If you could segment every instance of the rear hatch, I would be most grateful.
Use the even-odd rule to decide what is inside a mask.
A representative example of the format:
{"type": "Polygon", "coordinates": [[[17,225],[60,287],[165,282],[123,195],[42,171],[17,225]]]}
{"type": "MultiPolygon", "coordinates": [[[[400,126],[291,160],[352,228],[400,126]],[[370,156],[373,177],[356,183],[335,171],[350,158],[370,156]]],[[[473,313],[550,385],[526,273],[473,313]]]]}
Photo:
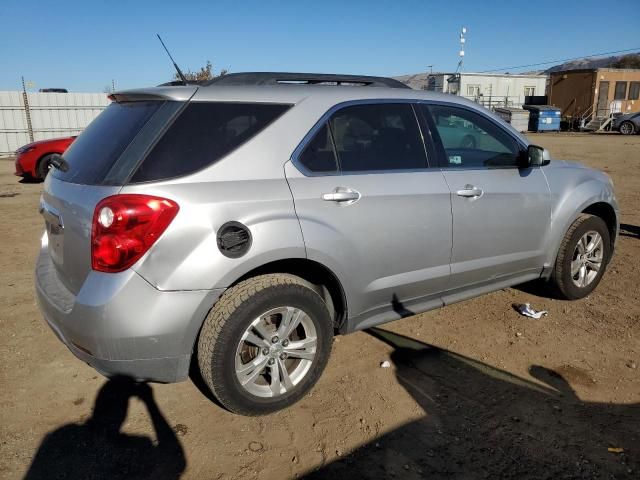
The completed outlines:
{"type": "MultiPolygon", "coordinates": [[[[59,279],[70,292],[77,294],[91,269],[91,233],[94,209],[98,202],[104,198],[117,193],[135,171],[139,163],[164,128],[186,103],[181,100],[170,99],[165,96],[138,93],[134,95],[116,95],[116,100],[89,125],[64,154],[65,170],[53,169],[46,180],[40,206],[40,211],[45,221],[49,257],[55,268],[59,279]]],[[[188,99],[196,92],[196,87],[181,87],[180,94],[188,99]]]]}

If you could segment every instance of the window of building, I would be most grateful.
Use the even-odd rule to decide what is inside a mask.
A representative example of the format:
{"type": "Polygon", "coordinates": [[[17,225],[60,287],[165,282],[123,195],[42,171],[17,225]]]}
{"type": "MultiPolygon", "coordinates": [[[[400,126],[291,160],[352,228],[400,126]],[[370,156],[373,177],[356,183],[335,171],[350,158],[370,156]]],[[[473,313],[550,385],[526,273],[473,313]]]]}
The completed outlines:
{"type": "Polygon", "coordinates": [[[525,86],[524,89],[524,96],[535,96],[535,86],[525,86]]]}
{"type": "Polygon", "coordinates": [[[629,100],[638,100],[640,97],[640,82],[636,81],[632,82],[630,82],[628,97],[629,100]]]}
{"type": "Polygon", "coordinates": [[[436,128],[446,154],[443,167],[448,168],[499,168],[518,167],[520,151],[516,142],[509,134],[482,115],[465,109],[447,106],[421,106],[430,112],[436,124],[436,128]]]}
{"type": "Polygon", "coordinates": [[[478,97],[480,94],[480,85],[467,85],[467,96],[474,97],[478,97]]]}
{"type": "Polygon", "coordinates": [[[411,104],[383,104],[356,105],[344,108],[335,113],[330,120],[330,125],[341,171],[346,172],[381,171],[416,169],[427,168],[427,159],[416,118],[411,104]]]}
{"type": "Polygon", "coordinates": [[[614,100],[624,100],[626,97],[627,86],[627,82],[621,81],[617,81],[615,85],[615,89],[614,100]]]}

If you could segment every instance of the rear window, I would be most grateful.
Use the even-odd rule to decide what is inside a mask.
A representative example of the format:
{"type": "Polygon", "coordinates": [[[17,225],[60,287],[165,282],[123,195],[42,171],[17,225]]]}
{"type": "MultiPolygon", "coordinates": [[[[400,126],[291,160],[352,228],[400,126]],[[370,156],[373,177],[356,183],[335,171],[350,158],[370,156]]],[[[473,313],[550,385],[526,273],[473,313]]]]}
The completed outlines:
{"type": "Polygon", "coordinates": [[[113,103],[94,119],[62,155],[70,167],[65,173],[58,169],[52,169],[52,175],[56,178],[69,182],[83,184],[100,184],[116,161],[128,145],[164,102],[156,101],[145,102],[113,103]]]}
{"type": "Polygon", "coordinates": [[[249,140],[289,109],[291,105],[248,103],[190,103],[174,122],[153,148],[131,179],[133,183],[160,180],[189,174],[212,164],[249,140]]]}

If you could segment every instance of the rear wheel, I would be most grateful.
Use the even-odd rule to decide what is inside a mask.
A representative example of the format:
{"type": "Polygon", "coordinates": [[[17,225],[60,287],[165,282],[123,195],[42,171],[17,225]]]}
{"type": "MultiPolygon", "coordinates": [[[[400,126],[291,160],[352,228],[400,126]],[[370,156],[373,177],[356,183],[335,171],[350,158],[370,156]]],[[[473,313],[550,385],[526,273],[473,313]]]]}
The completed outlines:
{"type": "Polygon", "coordinates": [[[608,229],[604,221],[600,218],[592,215],[582,214],[571,226],[565,235],[558,254],[552,276],[552,280],[560,294],[567,299],[579,299],[585,297],[594,290],[599,283],[604,273],[610,257],[610,237],[608,229]]]}
{"type": "Polygon", "coordinates": [[[629,121],[626,121],[621,124],[620,128],[620,132],[624,135],[630,135],[634,133],[635,131],[635,127],[633,123],[629,121]]]}
{"type": "Polygon", "coordinates": [[[47,154],[40,159],[38,163],[37,170],[37,179],[44,181],[51,167],[51,161],[54,155],[55,154],[47,154]]]}
{"type": "Polygon", "coordinates": [[[332,321],[323,299],[301,278],[286,274],[270,274],[252,278],[242,282],[225,292],[206,318],[198,341],[198,363],[203,379],[213,394],[224,407],[236,413],[247,415],[262,415],[290,406],[310,390],[320,377],[330,355],[333,331],[332,321]]]}

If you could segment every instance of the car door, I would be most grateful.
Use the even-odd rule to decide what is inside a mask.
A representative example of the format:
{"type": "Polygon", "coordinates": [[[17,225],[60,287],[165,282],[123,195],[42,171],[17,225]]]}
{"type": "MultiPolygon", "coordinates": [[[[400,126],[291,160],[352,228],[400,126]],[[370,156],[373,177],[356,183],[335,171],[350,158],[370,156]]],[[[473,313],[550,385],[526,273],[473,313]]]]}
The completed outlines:
{"type": "Polygon", "coordinates": [[[446,302],[473,295],[472,289],[520,279],[533,278],[541,273],[546,255],[547,236],[550,229],[551,215],[550,191],[541,167],[519,168],[523,147],[512,133],[489,116],[470,108],[448,104],[422,104],[421,109],[432,128],[439,153],[440,166],[451,191],[453,222],[453,245],[451,259],[450,295],[444,297],[446,302]],[[467,295],[458,295],[463,290],[468,290],[467,295]]]}
{"type": "Polygon", "coordinates": [[[429,167],[424,145],[414,109],[410,103],[383,103],[344,106],[325,116],[308,135],[285,168],[302,230],[308,257],[331,269],[338,277],[346,293],[351,328],[361,328],[410,313],[410,307],[418,305],[420,310],[442,303],[438,295],[447,287],[451,247],[451,214],[450,193],[441,171],[429,167]]]}

